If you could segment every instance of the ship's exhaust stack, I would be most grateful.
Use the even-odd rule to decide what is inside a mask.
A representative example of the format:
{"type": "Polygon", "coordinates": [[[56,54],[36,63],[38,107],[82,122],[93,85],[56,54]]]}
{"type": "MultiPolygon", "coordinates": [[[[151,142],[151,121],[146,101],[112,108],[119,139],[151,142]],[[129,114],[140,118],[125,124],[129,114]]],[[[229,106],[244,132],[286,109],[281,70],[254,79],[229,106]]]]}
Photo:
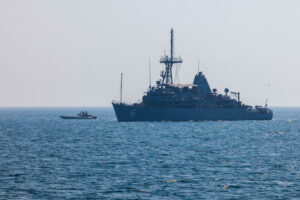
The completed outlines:
{"type": "Polygon", "coordinates": [[[193,83],[195,85],[197,85],[201,93],[201,94],[206,95],[211,93],[211,89],[208,82],[206,78],[203,74],[204,73],[200,72],[195,76],[193,83]]]}

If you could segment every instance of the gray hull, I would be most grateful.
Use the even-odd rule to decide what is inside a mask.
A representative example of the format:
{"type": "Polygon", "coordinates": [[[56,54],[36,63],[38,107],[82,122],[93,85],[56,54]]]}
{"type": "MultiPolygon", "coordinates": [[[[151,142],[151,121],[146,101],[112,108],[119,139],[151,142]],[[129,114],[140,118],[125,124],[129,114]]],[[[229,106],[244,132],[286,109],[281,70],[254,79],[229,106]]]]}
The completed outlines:
{"type": "Polygon", "coordinates": [[[263,113],[256,110],[245,110],[238,108],[166,108],[144,107],[138,107],[133,105],[119,104],[113,104],[114,110],[116,114],[118,121],[165,121],[201,121],[234,120],[271,120],[273,116],[272,112],[267,113],[263,113]]]}

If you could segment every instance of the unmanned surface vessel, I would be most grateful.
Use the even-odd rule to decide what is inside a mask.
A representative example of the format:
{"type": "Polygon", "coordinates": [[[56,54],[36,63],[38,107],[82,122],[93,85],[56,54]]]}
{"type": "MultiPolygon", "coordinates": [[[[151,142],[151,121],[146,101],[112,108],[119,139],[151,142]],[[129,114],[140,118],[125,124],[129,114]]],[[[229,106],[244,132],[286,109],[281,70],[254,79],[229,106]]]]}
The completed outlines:
{"type": "Polygon", "coordinates": [[[63,119],[95,119],[98,117],[94,116],[93,116],[87,113],[87,111],[83,111],[79,113],[75,116],[59,116],[63,119]]]}
{"type": "MultiPolygon", "coordinates": [[[[198,72],[195,76],[193,84],[174,84],[173,81],[172,68],[174,64],[183,62],[180,57],[174,57],[173,52],[173,29],[171,29],[171,43],[170,56],[166,55],[160,59],[160,63],[164,64],[165,68],[161,73],[161,79],[157,81],[154,87],[149,86],[149,89],[143,97],[140,103],[129,104],[123,103],[121,97],[119,102],[114,101],[112,104],[118,121],[193,121],[216,120],[271,120],[273,116],[273,112],[267,107],[267,102],[264,107],[258,106],[253,107],[248,105],[243,104],[240,100],[240,92],[229,92],[229,89],[225,89],[225,95],[217,93],[217,89],[211,89],[206,78],[202,72],[198,72]]],[[[121,89],[122,87],[122,77],[121,79],[121,89]]]]}

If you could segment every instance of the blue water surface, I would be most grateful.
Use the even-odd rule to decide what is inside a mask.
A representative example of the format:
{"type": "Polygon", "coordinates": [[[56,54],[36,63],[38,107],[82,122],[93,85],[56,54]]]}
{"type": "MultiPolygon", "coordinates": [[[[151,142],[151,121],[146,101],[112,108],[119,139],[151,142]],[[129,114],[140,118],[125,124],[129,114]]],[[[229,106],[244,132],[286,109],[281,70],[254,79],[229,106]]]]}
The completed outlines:
{"type": "Polygon", "coordinates": [[[117,122],[112,108],[87,108],[90,113],[99,117],[95,120],[61,120],[58,115],[73,115],[79,112],[83,108],[0,108],[0,199],[300,199],[300,108],[274,108],[274,119],[270,121],[237,121],[199,122],[117,122]]]}

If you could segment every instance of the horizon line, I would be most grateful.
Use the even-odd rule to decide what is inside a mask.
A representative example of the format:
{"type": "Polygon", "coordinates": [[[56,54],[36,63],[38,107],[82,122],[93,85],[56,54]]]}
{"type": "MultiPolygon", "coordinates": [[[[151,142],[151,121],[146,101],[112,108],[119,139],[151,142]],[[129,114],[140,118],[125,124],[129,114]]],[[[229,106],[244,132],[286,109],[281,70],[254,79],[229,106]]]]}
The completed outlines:
{"type": "MultiPolygon", "coordinates": [[[[85,106],[83,105],[67,106],[50,106],[46,105],[38,106],[1,106],[0,104],[0,108],[77,108],[82,107],[80,108],[84,107],[97,108],[108,108],[113,106],[110,105],[89,105],[85,106]]],[[[290,105],[286,106],[280,105],[277,105],[273,106],[269,106],[267,107],[272,108],[289,107],[300,107],[300,105],[290,105]]]]}

